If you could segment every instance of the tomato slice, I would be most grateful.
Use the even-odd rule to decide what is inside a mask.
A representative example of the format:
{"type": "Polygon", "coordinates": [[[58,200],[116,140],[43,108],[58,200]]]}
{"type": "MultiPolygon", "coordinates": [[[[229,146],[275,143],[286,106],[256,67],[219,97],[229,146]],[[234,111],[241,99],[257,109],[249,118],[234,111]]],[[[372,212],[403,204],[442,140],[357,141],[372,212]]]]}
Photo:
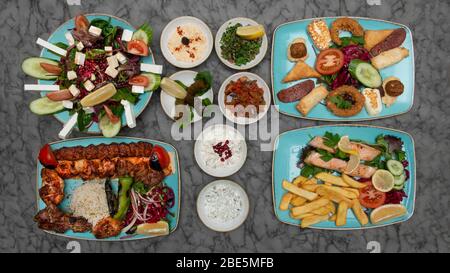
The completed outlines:
{"type": "Polygon", "coordinates": [[[316,69],[320,74],[325,75],[330,75],[334,74],[340,70],[344,65],[344,54],[338,49],[326,49],[321,52],[318,56],[316,60],[316,69]]]}
{"type": "Polygon", "coordinates": [[[372,184],[371,180],[370,182],[364,182],[367,186],[359,190],[360,191],[359,200],[362,206],[366,207],[367,208],[376,208],[384,204],[386,199],[386,193],[376,190],[372,184]]]}
{"type": "Polygon", "coordinates": [[[41,164],[48,168],[56,168],[58,164],[58,163],[55,157],[49,144],[45,144],[40,150],[38,158],[41,164]]]}
{"type": "Polygon", "coordinates": [[[148,77],[142,75],[138,75],[129,79],[128,83],[131,85],[143,86],[145,87],[149,85],[149,81],[148,77]]]}
{"type": "Polygon", "coordinates": [[[127,52],[134,55],[144,56],[148,56],[149,55],[149,51],[148,47],[146,43],[140,40],[132,40],[127,43],[127,52]]]}
{"type": "Polygon", "coordinates": [[[73,99],[73,96],[69,90],[70,89],[64,89],[62,90],[55,91],[51,92],[49,92],[45,95],[51,100],[54,101],[58,101],[69,100],[73,99]]]}
{"type": "Polygon", "coordinates": [[[88,30],[90,24],[88,19],[83,15],[79,15],[77,16],[76,16],[74,20],[75,20],[75,27],[77,30],[81,29],[88,30]]]}
{"type": "Polygon", "coordinates": [[[170,157],[167,151],[162,147],[156,144],[153,148],[152,155],[150,160],[151,166],[153,169],[160,170],[164,169],[168,167],[170,163],[170,157]]]}
{"type": "Polygon", "coordinates": [[[47,72],[54,75],[58,75],[61,74],[62,70],[58,65],[49,64],[47,63],[41,62],[40,64],[41,68],[42,68],[47,72]]]}

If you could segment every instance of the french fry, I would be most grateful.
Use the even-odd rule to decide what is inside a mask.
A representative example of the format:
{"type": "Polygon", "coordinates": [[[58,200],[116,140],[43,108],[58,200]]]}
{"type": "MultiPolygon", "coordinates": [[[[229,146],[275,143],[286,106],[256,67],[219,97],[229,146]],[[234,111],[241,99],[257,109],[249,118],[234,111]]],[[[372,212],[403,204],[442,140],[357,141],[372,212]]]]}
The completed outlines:
{"type": "Polygon", "coordinates": [[[282,184],[283,188],[290,192],[294,194],[305,198],[308,200],[314,200],[317,196],[317,194],[316,193],[304,190],[285,180],[283,180],[282,184]]]}
{"type": "Polygon", "coordinates": [[[346,187],[348,186],[341,177],[335,176],[329,173],[325,172],[323,172],[316,174],[315,177],[320,180],[321,180],[326,183],[330,183],[339,186],[346,187]]]}
{"type": "Polygon", "coordinates": [[[367,185],[363,183],[361,183],[355,180],[349,176],[345,174],[342,174],[342,178],[347,185],[348,183],[348,186],[359,189],[362,188],[366,187],[367,185]]]}
{"type": "Polygon", "coordinates": [[[332,191],[334,191],[342,195],[347,198],[351,199],[355,199],[359,196],[354,193],[355,192],[347,191],[344,189],[339,187],[331,186],[322,185],[322,187],[324,187],[332,191]]]}
{"type": "Polygon", "coordinates": [[[290,204],[295,207],[300,206],[306,203],[308,201],[303,197],[299,196],[295,196],[291,199],[290,204]]]}
{"type": "Polygon", "coordinates": [[[300,175],[301,176],[296,177],[292,182],[292,184],[296,185],[297,186],[301,185],[303,182],[308,180],[308,178],[304,177],[300,175]]]}
{"type": "Polygon", "coordinates": [[[330,201],[325,207],[328,208],[329,212],[333,214],[333,216],[336,212],[336,208],[334,204],[330,201]]]}
{"type": "Polygon", "coordinates": [[[311,212],[312,214],[317,215],[327,215],[331,213],[330,208],[331,207],[328,207],[329,202],[328,204],[324,206],[319,208],[312,211],[311,212]]]}
{"type": "Polygon", "coordinates": [[[298,220],[301,220],[306,217],[315,216],[315,214],[311,213],[307,213],[296,216],[292,215],[292,213],[290,213],[291,218],[298,220]]]}
{"type": "Polygon", "coordinates": [[[329,220],[335,222],[337,217],[336,214],[333,214],[330,218],[329,220]]]}
{"type": "Polygon", "coordinates": [[[346,224],[347,212],[349,207],[347,203],[345,202],[340,202],[338,206],[336,222],[336,226],[342,226],[346,224]]]}
{"type": "Polygon", "coordinates": [[[343,189],[350,192],[354,193],[358,198],[360,194],[359,189],[346,187],[341,188],[343,189]]]}
{"type": "Polygon", "coordinates": [[[288,210],[290,202],[293,198],[294,196],[295,195],[289,192],[287,193],[286,193],[282,196],[281,201],[279,206],[280,210],[285,211],[283,210],[288,210]]]}
{"type": "Polygon", "coordinates": [[[310,184],[306,184],[308,185],[303,184],[302,186],[301,184],[301,188],[308,191],[313,192],[317,191],[315,190],[321,185],[316,184],[312,185],[310,184]]]}
{"type": "Polygon", "coordinates": [[[328,220],[329,219],[329,215],[316,215],[312,216],[306,217],[301,220],[301,222],[300,226],[303,228],[305,228],[317,223],[328,220]]]}
{"type": "Polygon", "coordinates": [[[301,185],[316,185],[317,183],[317,179],[313,177],[309,179],[304,181],[304,182],[301,183],[301,185]]]}
{"type": "Polygon", "coordinates": [[[324,185],[328,186],[332,186],[334,184],[328,183],[330,182],[325,182],[324,185]]]}
{"type": "Polygon", "coordinates": [[[329,203],[329,199],[325,198],[320,198],[320,199],[313,201],[302,206],[292,208],[292,214],[295,216],[301,215],[302,214],[311,212],[314,210],[324,206],[328,204],[329,203]]]}
{"type": "Polygon", "coordinates": [[[369,223],[368,217],[365,212],[364,212],[360,203],[358,199],[354,199],[356,200],[353,200],[352,210],[361,225],[365,225],[369,223]]]}
{"type": "Polygon", "coordinates": [[[343,201],[345,202],[350,206],[352,205],[352,201],[341,194],[335,191],[330,190],[327,188],[323,186],[320,186],[316,191],[317,194],[332,201],[336,203],[339,203],[343,201]]]}

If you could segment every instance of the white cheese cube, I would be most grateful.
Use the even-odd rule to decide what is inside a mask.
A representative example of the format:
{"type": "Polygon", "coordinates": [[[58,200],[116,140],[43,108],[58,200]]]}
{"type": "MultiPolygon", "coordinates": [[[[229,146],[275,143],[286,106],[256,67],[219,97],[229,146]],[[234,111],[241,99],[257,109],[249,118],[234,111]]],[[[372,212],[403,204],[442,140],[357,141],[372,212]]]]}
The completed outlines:
{"type": "Polygon", "coordinates": [[[75,63],[78,65],[84,65],[85,59],[85,54],[84,54],[80,52],[76,52],[75,55],[75,63]]]}
{"type": "Polygon", "coordinates": [[[73,46],[75,44],[75,40],[70,31],[68,32],[66,32],[65,35],[67,41],[69,45],[69,46],[73,46]]]}
{"type": "Polygon", "coordinates": [[[108,66],[115,68],[119,66],[118,60],[117,60],[116,56],[109,56],[111,57],[107,57],[107,60],[108,66]]]}
{"type": "Polygon", "coordinates": [[[80,94],[80,90],[73,84],[68,87],[70,88],[68,88],[73,97],[76,97],[80,94]]]}
{"type": "Polygon", "coordinates": [[[122,53],[118,52],[118,53],[114,55],[118,61],[122,64],[125,64],[127,61],[127,59],[122,53]]]}
{"type": "Polygon", "coordinates": [[[106,74],[113,78],[115,78],[118,74],[118,69],[117,71],[114,67],[108,66],[106,70],[105,71],[106,74]]]}
{"type": "Polygon", "coordinates": [[[67,52],[66,50],[54,45],[54,44],[48,42],[40,38],[38,38],[36,42],[39,45],[49,50],[54,52],[59,55],[64,56],[68,53],[67,52]]]}
{"type": "Polygon", "coordinates": [[[131,41],[133,33],[133,32],[127,29],[124,29],[122,35],[121,40],[123,41],[127,41],[125,42],[131,41]]]}
{"type": "Polygon", "coordinates": [[[106,52],[107,56],[111,56],[112,54],[113,49],[112,46],[105,46],[104,49],[106,52]]]}
{"type": "Polygon", "coordinates": [[[76,46],[78,51],[82,51],[84,48],[84,46],[82,42],[80,42],[82,41],[78,42],[76,46]]]}
{"type": "Polygon", "coordinates": [[[90,35],[91,33],[92,35],[97,37],[101,35],[102,29],[99,28],[94,26],[90,26],[89,31],[90,35]]]}
{"type": "Polygon", "coordinates": [[[60,89],[59,85],[52,85],[34,84],[25,84],[24,86],[24,90],[27,91],[56,91],[60,90],[60,89]]]}
{"type": "Polygon", "coordinates": [[[59,138],[64,139],[69,135],[74,127],[77,123],[78,113],[74,113],[70,118],[66,124],[64,125],[62,130],[58,133],[59,138]]]}
{"type": "Polygon", "coordinates": [[[95,112],[94,107],[83,107],[84,112],[87,114],[91,114],[95,112]]]}
{"type": "Polygon", "coordinates": [[[141,71],[153,73],[158,74],[162,74],[163,68],[163,66],[162,65],[158,65],[150,64],[141,63],[140,68],[141,71]]]}
{"type": "Polygon", "coordinates": [[[96,77],[94,73],[92,73],[90,79],[91,81],[95,81],[96,79],[96,77]]]}
{"type": "Polygon", "coordinates": [[[83,85],[84,85],[85,89],[88,91],[92,91],[95,87],[95,86],[90,80],[86,80],[88,81],[85,81],[83,85]]]}
{"type": "Polygon", "coordinates": [[[131,105],[129,101],[125,100],[121,100],[121,104],[124,106],[126,121],[129,128],[133,128],[136,126],[136,122],[134,113],[131,105]]]}
{"type": "Polygon", "coordinates": [[[63,100],[62,103],[64,107],[64,108],[69,109],[73,109],[73,102],[69,100],[63,100]]]}
{"type": "Polygon", "coordinates": [[[132,93],[135,93],[140,94],[144,93],[144,86],[142,86],[132,85],[132,93]]]}
{"type": "Polygon", "coordinates": [[[77,75],[75,71],[72,70],[67,72],[67,77],[69,80],[73,80],[77,78],[77,75]]]}

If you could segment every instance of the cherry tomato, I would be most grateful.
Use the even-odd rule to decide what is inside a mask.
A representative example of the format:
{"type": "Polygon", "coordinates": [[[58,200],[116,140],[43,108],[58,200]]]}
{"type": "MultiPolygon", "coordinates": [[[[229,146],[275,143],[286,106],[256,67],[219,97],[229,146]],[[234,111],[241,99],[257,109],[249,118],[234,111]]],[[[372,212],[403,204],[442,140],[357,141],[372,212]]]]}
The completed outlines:
{"type": "Polygon", "coordinates": [[[132,40],[127,43],[127,52],[131,54],[142,56],[147,56],[149,55],[149,51],[148,47],[146,43],[140,40],[132,40]]]}
{"type": "Polygon", "coordinates": [[[48,168],[57,168],[55,167],[59,164],[58,163],[55,157],[49,144],[45,144],[40,150],[38,158],[41,164],[48,168]]]}
{"type": "Polygon", "coordinates": [[[321,51],[316,60],[316,69],[320,74],[325,75],[331,75],[339,71],[344,65],[344,54],[338,49],[327,49],[322,51],[321,51]]]}
{"type": "Polygon", "coordinates": [[[41,62],[40,64],[41,68],[42,68],[47,72],[51,74],[57,75],[61,74],[62,70],[58,65],[49,64],[47,63],[41,62]]]}
{"type": "Polygon", "coordinates": [[[150,161],[151,167],[156,170],[160,170],[164,169],[168,167],[170,163],[170,157],[167,151],[162,147],[158,145],[154,145],[150,161]]]}
{"type": "Polygon", "coordinates": [[[106,114],[108,118],[111,122],[111,123],[115,123],[114,124],[120,121],[119,117],[116,116],[108,106],[104,104],[103,106],[106,114]]]}
{"type": "Polygon", "coordinates": [[[55,91],[51,92],[49,92],[45,95],[51,100],[54,101],[58,101],[69,100],[73,99],[73,96],[69,90],[70,89],[64,89],[62,90],[55,91]]]}
{"type": "Polygon", "coordinates": [[[364,182],[367,186],[358,190],[360,191],[359,200],[362,206],[368,208],[376,208],[384,204],[386,199],[386,194],[375,189],[371,181],[369,182],[364,182]]]}
{"type": "Polygon", "coordinates": [[[75,17],[75,27],[77,30],[81,29],[88,30],[90,24],[88,19],[83,15],[79,15],[75,17]]]}
{"type": "Polygon", "coordinates": [[[145,76],[141,75],[137,75],[129,79],[128,83],[131,85],[143,86],[145,87],[149,85],[149,79],[145,76]]]}

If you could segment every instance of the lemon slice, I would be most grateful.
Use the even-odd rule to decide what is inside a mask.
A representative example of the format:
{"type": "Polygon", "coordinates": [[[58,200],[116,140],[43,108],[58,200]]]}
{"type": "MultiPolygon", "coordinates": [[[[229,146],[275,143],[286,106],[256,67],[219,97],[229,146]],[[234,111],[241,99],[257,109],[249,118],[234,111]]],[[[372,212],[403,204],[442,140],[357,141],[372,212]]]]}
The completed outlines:
{"type": "Polygon", "coordinates": [[[83,107],[91,107],[97,105],[106,101],[115,95],[117,91],[113,83],[110,83],[103,86],[92,92],[83,98],[80,102],[83,107]]]}
{"type": "Polygon", "coordinates": [[[165,221],[159,221],[155,223],[144,223],[137,226],[136,234],[156,236],[159,235],[165,235],[169,234],[169,226],[167,222],[165,221]]]}
{"type": "Polygon", "coordinates": [[[173,97],[180,99],[184,99],[187,95],[187,91],[175,81],[169,78],[165,77],[161,80],[160,85],[161,89],[168,94],[173,97]]]}
{"type": "Polygon", "coordinates": [[[357,169],[360,164],[360,157],[359,153],[355,153],[357,154],[350,154],[349,160],[347,163],[346,169],[345,169],[344,173],[348,174],[352,172],[357,169]]]}
{"type": "Polygon", "coordinates": [[[358,154],[358,151],[352,148],[352,145],[348,136],[342,136],[338,143],[338,147],[342,152],[355,155],[358,154]]]}
{"type": "Polygon", "coordinates": [[[249,26],[242,26],[237,28],[236,33],[238,36],[244,39],[249,40],[254,40],[262,37],[265,33],[264,27],[261,25],[253,25],[249,26]]]}
{"type": "Polygon", "coordinates": [[[388,192],[393,189],[394,185],[394,177],[389,171],[385,170],[377,170],[372,177],[372,183],[374,187],[378,190],[382,192],[388,192]]]}
{"type": "Polygon", "coordinates": [[[400,204],[387,204],[389,205],[384,205],[374,209],[370,215],[370,219],[372,223],[373,224],[375,224],[385,221],[405,215],[407,211],[406,207],[400,204]]]}

